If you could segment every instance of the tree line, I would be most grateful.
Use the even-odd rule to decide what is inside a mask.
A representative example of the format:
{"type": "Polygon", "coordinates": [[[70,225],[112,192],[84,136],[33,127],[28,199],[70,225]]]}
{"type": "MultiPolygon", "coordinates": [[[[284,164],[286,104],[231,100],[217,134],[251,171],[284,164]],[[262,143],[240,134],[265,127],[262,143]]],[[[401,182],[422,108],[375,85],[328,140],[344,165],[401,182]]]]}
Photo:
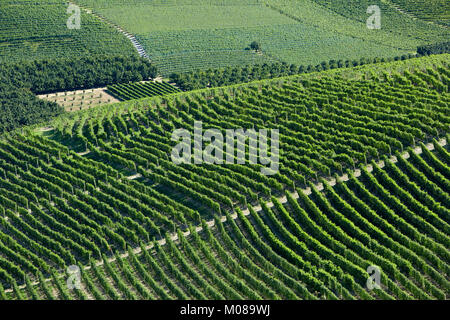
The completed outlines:
{"type": "Polygon", "coordinates": [[[450,40],[449,42],[439,43],[437,43],[429,45],[419,46],[417,50],[418,54],[421,55],[441,54],[446,53],[450,53],[450,40]]]}
{"type": "Polygon", "coordinates": [[[41,60],[12,64],[0,64],[0,76],[9,79],[9,83],[17,87],[26,88],[37,94],[48,93],[59,91],[84,89],[88,88],[101,87],[112,84],[143,80],[156,77],[157,73],[156,67],[152,65],[149,60],[136,56],[105,56],[101,55],[97,56],[76,58],[54,59],[41,60]]]}
{"type": "Polygon", "coordinates": [[[335,60],[325,61],[315,66],[311,65],[306,66],[304,65],[288,64],[284,62],[267,63],[223,68],[219,69],[197,70],[185,73],[174,73],[170,75],[170,82],[174,83],[181,89],[185,91],[195,90],[210,87],[216,87],[249,82],[257,80],[268,79],[305,73],[315,72],[338,68],[345,68],[358,66],[367,64],[403,60],[409,59],[417,56],[410,54],[392,58],[362,58],[358,60],[335,60]]]}
{"type": "Polygon", "coordinates": [[[157,69],[149,60],[136,56],[94,56],[90,57],[38,60],[18,63],[0,63],[0,132],[10,131],[22,126],[43,122],[65,111],[56,103],[40,100],[34,95],[54,92],[107,86],[112,84],[134,82],[156,77],[157,69]]]}
{"type": "Polygon", "coordinates": [[[13,130],[16,128],[45,121],[62,113],[63,109],[55,103],[38,99],[30,90],[9,85],[4,84],[3,80],[0,80],[0,133],[13,130]]]}

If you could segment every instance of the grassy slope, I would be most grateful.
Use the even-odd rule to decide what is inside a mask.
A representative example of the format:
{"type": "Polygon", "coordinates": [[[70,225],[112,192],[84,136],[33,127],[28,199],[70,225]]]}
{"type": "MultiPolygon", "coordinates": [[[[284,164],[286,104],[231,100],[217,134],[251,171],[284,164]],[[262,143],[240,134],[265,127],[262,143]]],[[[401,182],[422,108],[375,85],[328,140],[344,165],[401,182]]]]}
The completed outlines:
{"type": "Polygon", "coordinates": [[[32,60],[40,58],[45,58],[79,56],[97,54],[134,54],[134,49],[129,41],[115,29],[102,23],[97,19],[83,12],[81,18],[81,30],[68,30],[66,23],[68,18],[66,2],[45,0],[35,1],[8,1],[0,2],[0,61],[32,60]]]}
{"type": "Polygon", "coordinates": [[[109,19],[135,34],[165,76],[173,71],[181,71],[199,68],[221,67],[279,60],[299,64],[315,64],[332,59],[358,59],[362,57],[391,57],[413,52],[418,45],[432,42],[442,37],[442,29],[415,21],[391,8],[387,14],[395,19],[394,23],[387,23],[382,30],[368,30],[365,25],[366,13],[361,14],[357,11],[363,7],[357,5],[351,13],[357,18],[348,18],[348,12],[335,12],[311,0],[284,0],[242,1],[228,0],[198,1],[182,0],[164,1],[156,0],[152,1],[134,0],[126,6],[124,0],[103,1],[81,0],[77,2],[92,8],[109,19]],[[264,55],[257,55],[244,49],[254,40],[260,41],[264,55]],[[407,28],[399,30],[399,23],[405,24],[407,28]],[[418,30],[411,36],[411,28],[418,30]]]}
{"type": "Polygon", "coordinates": [[[337,33],[395,48],[413,50],[420,45],[441,40],[445,40],[446,31],[439,27],[427,24],[421,21],[413,20],[397,11],[391,6],[387,5],[385,1],[334,1],[332,2],[324,0],[266,0],[264,1],[275,9],[281,10],[286,14],[290,15],[306,23],[328,31],[337,33]],[[369,16],[366,12],[367,7],[371,4],[378,5],[381,10],[381,30],[369,30],[366,26],[366,21],[369,16]]]}
{"type": "MultiPolygon", "coordinates": [[[[392,3],[396,1],[384,0],[312,0],[317,4],[347,18],[355,21],[365,23],[369,16],[366,12],[367,8],[372,5],[377,5],[381,9],[382,29],[390,33],[396,38],[400,36],[404,36],[424,42],[436,42],[446,40],[449,35],[448,30],[436,25],[430,24],[420,20],[414,19],[398,10],[392,3]]],[[[293,0],[290,2],[299,3],[305,1],[303,0],[293,0]]],[[[439,12],[445,12],[445,9],[441,7],[439,12]]]]}
{"type": "Polygon", "coordinates": [[[423,20],[430,21],[441,24],[445,25],[450,26],[450,2],[446,0],[391,0],[391,2],[399,6],[403,10],[423,20]]]}

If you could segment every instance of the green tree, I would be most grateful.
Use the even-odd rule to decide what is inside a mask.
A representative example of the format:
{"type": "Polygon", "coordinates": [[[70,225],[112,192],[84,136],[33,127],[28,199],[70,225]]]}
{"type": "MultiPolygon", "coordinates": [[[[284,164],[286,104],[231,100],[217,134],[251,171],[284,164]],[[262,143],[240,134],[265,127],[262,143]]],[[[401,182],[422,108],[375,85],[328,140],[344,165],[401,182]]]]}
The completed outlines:
{"type": "Polygon", "coordinates": [[[261,51],[261,46],[257,41],[253,41],[250,45],[250,47],[253,51],[254,50],[258,52],[261,51]]]}

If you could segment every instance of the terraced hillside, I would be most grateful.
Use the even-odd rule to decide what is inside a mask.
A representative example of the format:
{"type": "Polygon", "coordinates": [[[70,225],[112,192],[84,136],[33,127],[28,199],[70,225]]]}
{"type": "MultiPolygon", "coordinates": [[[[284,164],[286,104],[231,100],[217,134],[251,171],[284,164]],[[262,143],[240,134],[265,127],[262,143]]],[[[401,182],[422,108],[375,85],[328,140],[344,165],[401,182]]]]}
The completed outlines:
{"type": "MultiPolygon", "coordinates": [[[[339,0],[335,1],[325,0],[266,0],[266,3],[271,6],[274,10],[278,10],[293,18],[326,30],[332,31],[352,37],[364,39],[370,42],[378,43],[389,47],[415,51],[415,48],[426,43],[431,43],[447,41],[449,34],[448,29],[433,25],[420,20],[415,19],[399,10],[400,9],[392,3],[396,1],[390,1],[378,0],[374,1],[360,0],[339,0]],[[367,28],[366,24],[370,14],[367,13],[367,9],[374,4],[380,8],[381,22],[380,30],[371,30],[367,28]]],[[[438,8],[442,12],[446,12],[442,8],[438,8]]]]}
{"type": "Polygon", "coordinates": [[[443,0],[391,0],[391,2],[398,6],[400,10],[403,10],[421,19],[426,21],[430,21],[438,23],[445,25],[450,26],[450,2],[443,0]]]}
{"type": "Polygon", "coordinates": [[[297,0],[203,0],[199,1],[183,0],[135,0],[126,2],[119,0],[79,0],[75,3],[83,5],[133,34],[165,77],[176,72],[260,63],[283,62],[307,65],[316,65],[324,61],[367,58],[390,58],[416,52],[417,46],[446,40],[449,36],[447,30],[412,18],[381,2],[353,1],[349,4],[345,1],[333,1],[329,7],[327,1],[297,0]],[[381,30],[369,30],[366,25],[368,5],[379,4],[383,11],[383,24],[381,30]],[[254,41],[260,42],[262,52],[255,52],[247,48],[254,41]]]}
{"type": "Polygon", "coordinates": [[[143,82],[138,83],[132,83],[126,84],[112,85],[108,87],[108,92],[117,98],[121,100],[129,100],[150,97],[167,95],[181,91],[177,88],[165,82],[143,82]]]}
{"type": "Polygon", "coordinates": [[[237,217],[228,216],[222,220],[216,217],[214,228],[203,223],[203,232],[199,235],[194,229],[186,235],[179,232],[176,238],[147,247],[143,245],[135,250],[128,248],[125,254],[105,257],[99,263],[93,262],[82,270],[82,290],[68,291],[64,279],[55,274],[49,281],[42,281],[34,287],[28,278],[26,286],[7,293],[7,298],[72,299],[310,299],[436,299],[445,299],[448,294],[448,205],[442,205],[442,199],[448,203],[447,185],[449,152],[436,143],[437,153],[425,152],[421,157],[412,153],[411,161],[398,157],[398,164],[387,160],[383,169],[375,165],[372,172],[363,169],[359,178],[353,176],[346,182],[339,182],[333,187],[325,181],[323,193],[312,186],[312,193],[308,197],[303,190],[298,190],[298,198],[288,194],[286,201],[274,198],[270,204],[261,201],[261,211],[251,209],[244,214],[239,208],[237,217]],[[382,289],[369,292],[365,289],[366,268],[374,264],[382,266],[382,289]]]}
{"type": "Polygon", "coordinates": [[[48,129],[31,129],[4,135],[0,138],[0,296],[9,299],[48,298],[52,299],[189,298],[274,298],[312,299],[447,298],[449,290],[449,195],[449,152],[446,143],[449,132],[448,98],[449,80],[448,55],[350,69],[347,73],[332,71],[251,83],[244,85],[176,94],[167,97],[121,103],[114,108],[99,108],[65,115],[52,122],[48,129]],[[193,122],[202,120],[205,128],[278,128],[280,133],[279,172],[269,176],[261,174],[262,165],[230,164],[175,165],[169,158],[175,142],[170,139],[175,128],[185,128],[193,132],[193,122]],[[81,290],[67,289],[65,271],[70,265],[79,265],[83,271],[81,290]],[[367,266],[376,265],[382,269],[382,289],[366,290],[367,266]]]}
{"type": "Polygon", "coordinates": [[[420,36],[426,36],[420,32],[427,29],[436,31],[440,29],[448,33],[448,30],[442,28],[442,26],[438,26],[428,23],[431,20],[438,22],[448,16],[448,2],[439,0],[378,0],[374,1],[360,0],[341,1],[319,0],[312,0],[317,3],[339,14],[354,20],[366,21],[367,17],[365,13],[368,6],[373,5],[379,6],[383,15],[384,27],[391,31],[395,31],[395,26],[399,29],[396,31],[406,34],[410,33],[411,37],[420,36]],[[408,26],[414,27],[408,31],[408,26]],[[417,33],[412,31],[418,28],[417,33]],[[433,19],[429,18],[433,14],[433,19]]]}
{"type": "Polygon", "coordinates": [[[3,0],[0,4],[0,62],[9,62],[13,61],[71,57],[90,56],[94,54],[128,55],[135,54],[135,50],[127,38],[115,29],[83,11],[81,15],[81,29],[69,29],[66,24],[71,14],[67,13],[69,2],[58,0],[13,0],[3,0]]]}

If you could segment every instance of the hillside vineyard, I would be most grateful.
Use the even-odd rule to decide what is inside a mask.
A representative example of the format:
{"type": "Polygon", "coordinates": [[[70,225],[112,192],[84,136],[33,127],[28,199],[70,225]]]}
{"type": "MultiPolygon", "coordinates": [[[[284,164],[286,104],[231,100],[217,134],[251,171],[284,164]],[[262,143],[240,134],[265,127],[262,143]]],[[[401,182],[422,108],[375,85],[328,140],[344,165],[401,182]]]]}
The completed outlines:
{"type": "MultiPolygon", "coordinates": [[[[450,83],[449,56],[443,55],[336,71],[307,74],[226,87],[170,94],[157,98],[127,101],[117,105],[63,115],[50,122],[47,128],[30,127],[0,135],[0,297],[10,299],[446,299],[449,292],[450,155],[448,148],[450,117],[448,92],[450,83]],[[279,172],[270,176],[261,174],[261,164],[175,165],[170,159],[170,152],[177,142],[171,140],[172,131],[180,127],[194,133],[194,121],[202,121],[204,129],[218,129],[225,135],[225,128],[279,129],[279,172]],[[381,267],[381,287],[367,290],[367,268],[374,265],[381,267]],[[81,273],[80,290],[70,290],[66,284],[68,266],[78,266],[81,273]]],[[[112,86],[125,99],[146,87],[112,86]]],[[[153,90],[168,90],[164,83],[146,88],[153,90]]]]}
{"type": "Polygon", "coordinates": [[[131,55],[134,51],[131,43],[113,28],[98,20],[83,11],[80,18],[84,26],[77,29],[68,29],[67,24],[68,15],[67,13],[68,5],[66,1],[44,0],[33,1],[25,0],[2,0],[0,4],[0,24],[1,28],[0,39],[0,62],[5,62],[56,58],[87,57],[99,54],[131,55]]]}
{"type": "Polygon", "coordinates": [[[436,24],[445,18],[446,7],[442,4],[445,0],[427,0],[425,6],[422,1],[346,0],[196,0],[78,0],[72,2],[91,8],[94,12],[113,24],[119,26],[134,36],[163,76],[167,77],[174,73],[248,65],[281,62],[309,65],[316,65],[324,61],[367,58],[390,58],[416,52],[417,46],[433,43],[448,41],[450,35],[448,29],[436,24]],[[379,7],[382,14],[382,27],[374,32],[367,28],[366,21],[371,16],[367,12],[367,8],[374,5],[379,7]],[[399,4],[403,8],[425,9],[423,16],[434,21],[430,23],[402,13],[398,8],[399,4]],[[262,52],[256,53],[248,47],[254,39],[261,44],[262,52]]]}

